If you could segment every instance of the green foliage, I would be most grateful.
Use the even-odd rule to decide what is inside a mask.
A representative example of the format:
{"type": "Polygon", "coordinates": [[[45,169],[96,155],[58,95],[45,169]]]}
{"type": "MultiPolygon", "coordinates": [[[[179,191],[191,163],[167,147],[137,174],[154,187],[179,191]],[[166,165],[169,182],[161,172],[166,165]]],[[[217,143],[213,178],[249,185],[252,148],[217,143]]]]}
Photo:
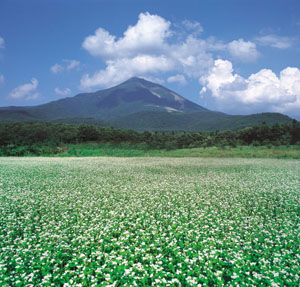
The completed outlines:
{"type": "Polygon", "coordinates": [[[94,142],[101,145],[106,144],[123,146],[125,145],[130,146],[130,150],[142,146],[142,150],[170,150],[192,148],[205,148],[216,146],[224,150],[227,146],[234,148],[238,146],[244,145],[257,147],[262,146],[266,146],[271,149],[275,146],[292,145],[296,145],[300,143],[300,123],[295,121],[292,125],[282,124],[275,124],[269,127],[265,122],[261,125],[236,131],[191,132],[186,131],[160,132],[157,131],[153,132],[145,131],[141,133],[131,130],[124,130],[107,127],[88,125],[73,125],[58,123],[38,123],[34,122],[24,123],[0,123],[0,155],[5,156],[48,155],[62,153],[66,146],[73,144],[94,142]]]}
{"type": "Polygon", "coordinates": [[[216,129],[224,131],[225,130],[236,130],[259,125],[265,121],[268,125],[272,125],[276,123],[285,124],[292,124],[292,119],[284,115],[277,113],[265,113],[241,116],[237,115],[229,115],[217,112],[206,111],[187,113],[182,113],[174,112],[170,113],[163,111],[160,112],[156,111],[143,111],[126,115],[107,121],[107,124],[118,128],[129,129],[140,131],[148,130],[155,131],[215,131],[216,129]]]}
{"type": "Polygon", "coordinates": [[[100,134],[97,129],[96,127],[87,125],[80,125],[78,129],[77,136],[78,140],[83,142],[90,141],[95,141],[100,140],[100,134]]]}
{"type": "Polygon", "coordinates": [[[73,144],[69,145],[62,150],[57,155],[61,157],[67,157],[98,156],[129,157],[150,157],[148,156],[157,157],[200,157],[205,158],[209,157],[214,158],[275,158],[279,159],[283,158],[290,159],[300,159],[300,146],[256,146],[258,147],[250,146],[240,146],[234,147],[228,146],[191,148],[175,149],[152,149],[144,144],[135,144],[135,145],[123,143],[124,144],[108,144],[86,143],[79,144],[73,144]]]}

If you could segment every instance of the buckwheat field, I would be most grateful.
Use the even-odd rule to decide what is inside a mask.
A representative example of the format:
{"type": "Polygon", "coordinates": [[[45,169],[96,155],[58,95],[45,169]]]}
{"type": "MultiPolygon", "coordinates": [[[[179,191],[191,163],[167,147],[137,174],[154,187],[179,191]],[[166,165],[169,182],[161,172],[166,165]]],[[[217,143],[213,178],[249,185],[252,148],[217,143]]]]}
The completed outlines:
{"type": "Polygon", "coordinates": [[[300,286],[300,162],[296,160],[240,159],[160,158],[0,158],[0,286],[296,286],[300,286]]]}

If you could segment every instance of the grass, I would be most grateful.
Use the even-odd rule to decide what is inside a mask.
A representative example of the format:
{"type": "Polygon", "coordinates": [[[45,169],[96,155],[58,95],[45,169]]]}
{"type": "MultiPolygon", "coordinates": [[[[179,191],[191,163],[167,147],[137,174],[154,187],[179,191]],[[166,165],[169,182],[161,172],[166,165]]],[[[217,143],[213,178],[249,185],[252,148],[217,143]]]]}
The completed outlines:
{"type": "Polygon", "coordinates": [[[64,151],[58,154],[58,156],[65,157],[75,156],[79,157],[86,156],[102,156],[125,157],[143,157],[147,156],[156,157],[195,157],[232,158],[273,158],[300,159],[300,146],[289,146],[269,147],[265,146],[255,147],[251,146],[227,147],[222,147],[193,148],[172,150],[156,149],[150,149],[144,145],[139,145],[121,144],[117,145],[109,144],[102,144],[90,143],[86,144],[70,145],[64,148],[64,151]]]}
{"type": "Polygon", "coordinates": [[[300,286],[300,190],[300,165],[298,160],[274,159],[249,159],[132,157],[128,158],[106,157],[57,158],[29,157],[25,158],[0,158],[0,286],[218,286],[300,286]]]}

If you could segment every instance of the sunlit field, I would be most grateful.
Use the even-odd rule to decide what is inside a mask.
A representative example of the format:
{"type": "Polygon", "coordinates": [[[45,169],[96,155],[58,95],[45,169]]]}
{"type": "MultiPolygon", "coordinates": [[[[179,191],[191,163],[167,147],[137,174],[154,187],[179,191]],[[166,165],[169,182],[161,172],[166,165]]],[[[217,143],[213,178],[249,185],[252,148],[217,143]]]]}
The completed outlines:
{"type": "Polygon", "coordinates": [[[153,158],[111,158],[0,158],[0,286],[296,286],[300,285],[300,160],[271,159],[153,158]]]}

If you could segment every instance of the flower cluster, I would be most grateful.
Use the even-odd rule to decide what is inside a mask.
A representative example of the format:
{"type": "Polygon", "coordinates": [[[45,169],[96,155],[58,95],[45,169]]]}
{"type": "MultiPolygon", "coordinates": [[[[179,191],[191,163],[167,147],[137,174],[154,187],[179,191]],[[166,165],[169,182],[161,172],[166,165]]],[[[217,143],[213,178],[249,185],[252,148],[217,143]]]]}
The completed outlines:
{"type": "Polygon", "coordinates": [[[1,158],[0,167],[0,286],[296,286],[300,285],[300,192],[299,161],[279,160],[236,159],[158,158],[107,158],[1,158]]]}

